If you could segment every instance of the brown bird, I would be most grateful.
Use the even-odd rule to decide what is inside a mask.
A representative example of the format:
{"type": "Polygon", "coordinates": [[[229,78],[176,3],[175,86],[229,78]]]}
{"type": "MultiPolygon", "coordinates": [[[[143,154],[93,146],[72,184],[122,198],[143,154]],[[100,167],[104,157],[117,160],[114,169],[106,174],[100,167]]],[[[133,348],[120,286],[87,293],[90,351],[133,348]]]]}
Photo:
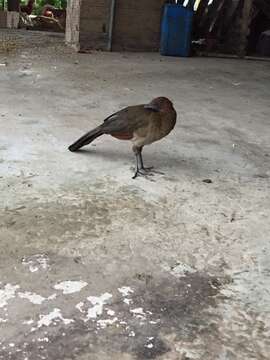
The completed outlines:
{"type": "Polygon", "coordinates": [[[69,150],[73,152],[90,143],[94,140],[102,135],[107,134],[121,140],[130,140],[133,144],[133,151],[136,157],[136,171],[133,177],[134,179],[138,176],[141,175],[145,176],[150,174],[149,172],[152,168],[145,168],[143,163],[142,154],[143,147],[161,139],[169,134],[174,127],[176,122],[177,115],[172,103],[167,97],[159,97],[154,99],[150,103],[127,107],[113,114],[105,119],[103,123],[80,138],[73,144],[69,146],[69,150]]]}

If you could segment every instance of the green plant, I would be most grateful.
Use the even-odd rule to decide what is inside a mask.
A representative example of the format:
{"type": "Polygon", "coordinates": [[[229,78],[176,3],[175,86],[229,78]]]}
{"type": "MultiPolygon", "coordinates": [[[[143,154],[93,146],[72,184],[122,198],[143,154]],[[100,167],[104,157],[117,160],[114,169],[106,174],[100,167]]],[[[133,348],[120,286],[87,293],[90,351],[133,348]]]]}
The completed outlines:
{"type": "Polygon", "coordinates": [[[6,5],[6,0],[1,0],[0,3],[0,9],[3,10],[5,9],[6,5]]]}
{"type": "MultiPolygon", "coordinates": [[[[67,0],[36,0],[35,3],[35,5],[33,13],[36,14],[40,14],[42,9],[44,5],[48,5],[46,4],[52,5],[58,8],[63,8],[65,9],[67,5],[67,0]]],[[[28,0],[21,0],[22,5],[23,4],[27,4],[28,0]]]]}
{"type": "MultiPolygon", "coordinates": [[[[34,14],[40,14],[41,10],[44,5],[49,4],[55,6],[55,7],[65,9],[67,5],[67,0],[37,0],[35,1],[34,14]]],[[[7,7],[7,0],[0,0],[0,9],[6,9],[7,7]]],[[[27,4],[28,2],[28,0],[21,0],[21,4],[27,4]]]]}

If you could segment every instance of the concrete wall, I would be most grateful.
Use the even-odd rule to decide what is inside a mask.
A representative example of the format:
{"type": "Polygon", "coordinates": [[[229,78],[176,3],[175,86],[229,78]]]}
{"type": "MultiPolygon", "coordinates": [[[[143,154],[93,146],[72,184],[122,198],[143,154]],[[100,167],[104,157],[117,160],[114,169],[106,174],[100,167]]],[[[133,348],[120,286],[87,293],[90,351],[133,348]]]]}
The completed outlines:
{"type": "MultiPolygon", "coordinates": [[[[159,49],[160,35],[160,25],[162,10],[162,6],[165,0],[116,0],[114,23],[112,35],[112,46],[113,50],[145,51],[154,51],[159,49]]],[[[74,46],[77,42],[77,48],[81,50],[100,49],[107,50],[109,43],[109,24],[111,9],[111,0],[69,0],[67,15],[67,34],[66,36],[67,42],[74,46]]]]}

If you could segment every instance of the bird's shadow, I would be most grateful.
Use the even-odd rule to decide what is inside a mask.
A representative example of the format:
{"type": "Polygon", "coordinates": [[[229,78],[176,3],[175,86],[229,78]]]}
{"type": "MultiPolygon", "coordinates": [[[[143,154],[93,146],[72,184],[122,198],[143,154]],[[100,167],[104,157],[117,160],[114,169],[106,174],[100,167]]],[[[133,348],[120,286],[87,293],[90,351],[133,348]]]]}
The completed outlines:
{"type": "Polygon", "coordinates": [[[119,161],[125,161],[129,160],[133,157],[132,156],[129,152],[125,151],[126,152],[121,151],[118,152],[114,150],[108,149],[103,149],[105,148],[99,149],[94,148],[90,149],[81,149],[75,152],[78,154],[85,156],[93,156],[102,158],[106,160],[119,161]]]}
{"type": "MultiPolygon", "coordinates": [[[[156,168],[169,169],[174,168],[183,171],[191,172],[198,171],[202,170],[202,165],[200,161],[193,158],[177,157],[164,152],[159,152],[158,156],[157,154],[149,153],[146,151],[143,155],[145,166],[153,166],[156,168]]],[[[132,155],[132,152],[124,151],[118,151],[110,149],[103,148],[98,149],[94,148],[90,149],[81,149],[75,152],[79,155],[97,157],[108,161],[130,163],[131,165],[135,164],[135,156],[132,155]]]]}

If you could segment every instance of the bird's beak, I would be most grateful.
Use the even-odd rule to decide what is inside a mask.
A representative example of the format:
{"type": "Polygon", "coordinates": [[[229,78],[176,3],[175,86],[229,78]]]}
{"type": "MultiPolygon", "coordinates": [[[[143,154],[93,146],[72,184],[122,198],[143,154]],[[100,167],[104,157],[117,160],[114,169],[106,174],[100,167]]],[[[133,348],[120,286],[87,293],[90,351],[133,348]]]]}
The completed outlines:
{"type": "Polygon", "coordinates": [[[153,104],[146,104],[144,107],[144,108],[155,112],[159,112],[159,108],[153,104]]]}

